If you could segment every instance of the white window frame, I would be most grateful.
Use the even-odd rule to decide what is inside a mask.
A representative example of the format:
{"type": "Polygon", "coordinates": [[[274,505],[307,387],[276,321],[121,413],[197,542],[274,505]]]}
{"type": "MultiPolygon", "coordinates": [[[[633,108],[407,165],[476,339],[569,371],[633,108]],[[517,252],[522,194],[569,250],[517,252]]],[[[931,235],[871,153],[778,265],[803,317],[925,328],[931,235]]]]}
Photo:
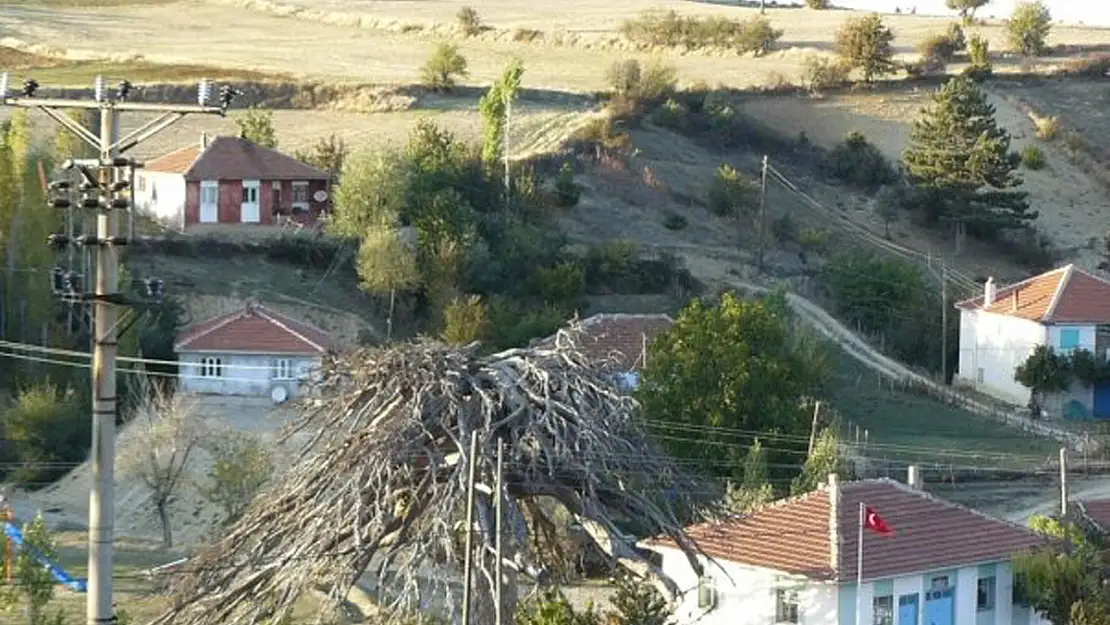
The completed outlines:
{"type": "Polygon", "coordinates": [[[978,612],[993,611],[996,606],[997,580],[995,576],[988,576],[986,577],[981,577],[977,580],[976,603],[978,612]]]}
{"type": "Polygon", "coordinates": [[[792,624],[797,625],[800,621],[800,607],[798,593],[796,589],[783,588],[775,589],[775,623],[782,624],[792,624]]]}
{"type": "Polygon", "coordinates": [[[204,356],[199,363],[200,377],[207,378],[213,379],[223,377],[223,366],[222,358],[213,356],[204,356]]]}
{"type": "Polygon", "coordinates": [[[276,358],[271,363],[271,380],[287,381],[296,379],[294,369],[294,361],[290,358],[276,358]]]}
{"type": "Polygon", "coordinates": [[[292,193],[292,199],[291,206],[295,209],[308,210],[310,205],[309,185],[309,181],[294,181],[291,183],[292,193]]]}
{"type": "Polygon", "coordinates": [[[202,180],[200,184],[200,206],[209,205],[216,206],[218,211],[219,197],[219,184],[217,180],[202,180]],[[206,198],[207,192],[211,192],[211,201],[206,202],[206,198]]]}
{"type": "Polygon", "coordinates": [[[242,180],[242,189],[243,195],[242,200],[242,204],[255,205],[260,205],[260,194],[261,184],[260,180],[246,180],[242,180]],[[251,200],[247,198],[251,196],[251,200]]]}
{"type": "Polygon", "coordinates": [[[872,618],[874,625],[894,625],[895,616],[894,595],[882,595],[873,597],[873,616],[872,618]]]}

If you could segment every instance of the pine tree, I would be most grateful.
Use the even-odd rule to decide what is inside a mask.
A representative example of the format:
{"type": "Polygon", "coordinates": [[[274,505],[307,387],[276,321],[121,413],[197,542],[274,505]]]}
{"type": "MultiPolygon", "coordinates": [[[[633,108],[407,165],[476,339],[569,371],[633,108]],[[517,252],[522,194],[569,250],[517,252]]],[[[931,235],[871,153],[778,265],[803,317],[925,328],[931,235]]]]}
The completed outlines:
{"type": "Polygon", "coordinates": [[[988,102],[985,92],[971,79],[962,76],[950,79],[936,93],[932,104],[912,126],[910,148],[903,154],[903,163],[910,179],[924,191],[921,204],[927,208],[929,220],[947,219],[966,223],[969,233],[981,236],[994,236],[999,230],[1019,228],[1036,219],[1038,214],[1030,209],[1025,192],[1014,190],[1024,182],[1015,172],[1019,163],[1010,153],[1010,134],[996,124],[994,107],[988,102]]]}
{"type": "Polygon", "coordinates": [[[750,512],[771,502],[774,498],[774,492],[770,479],[765,452],[760,441],[755,440],[749,449],[743,464],[743,480],[738,487],[730,483],[726,493],[726,505],[730,511],[743,514],[750,512]]]}

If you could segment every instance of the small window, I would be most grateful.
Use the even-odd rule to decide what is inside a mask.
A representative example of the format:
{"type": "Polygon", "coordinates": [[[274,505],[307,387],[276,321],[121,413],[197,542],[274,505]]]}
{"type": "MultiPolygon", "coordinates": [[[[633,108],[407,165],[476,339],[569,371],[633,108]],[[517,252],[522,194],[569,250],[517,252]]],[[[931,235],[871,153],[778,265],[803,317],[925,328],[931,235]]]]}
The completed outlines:
{"type": "Polygon", "coordinates": [[[894,621],[893,598],[892,594],[885,596],[881,596],[873,598],[873,621],[874,625],[893,625],[894,621]]]}
{"type": "Polygon", "coordinates": [[[299,181],[292,184],[293,203],[300,204],[306,204],[309,202],[308,183],[306,182],[299,181]]]}
{"type": "Polygon", "coordinates": [[[217,357],[204,357],[201,362],[201,376],[205,378],[217,378],[222,377],[223,369],[221,359],[217,357]]]}
{"type": "Polygon", "coordinates": [[[977,581],[977,611],[990,611],[995,609],[995,598],[996,580],[994,576],[981,578],[977,581]]]}
{"type": "Polygon", "coordinates": [[[797,624],[799,621],[799,609],[797,592],[793,590],[779,589],[776,592],[776,623],[788,623],[797,624]]]}
{"type": "Polygon", "coordinates": [[[1060,330],[1060,339],[1059,344],[1061,354],[1069,354],[1079,347],[1079,330],[1076,328],[1068,328],[1060,330]]]}
{"type": "Polygon", "coordinates": [[[984,383],[985,377],[985,368],[978,368],[976,372],[976,381],[981,384],[984,383]]]}
{"type": "Polygon", "coordinates": [[[247,204],[258,204],[258,186],[255,184],[244,182],[243,185],[243,196],[242,203],[247,204]]]}
{"type": "Polygon", "coordinates": [[[145,176],[137,176],[136,179],[137,191],[142,192],[146,192],[146,181],[145,176]]]}
{"type": "Polygon", "coordinates": [[[948,576],[938,576],[931,579],[931,590],[936,591],[943,591],[949,589],[949,580],[948,576]]]}
{"type": "Polygon", "coordinates": [[[1023,607],[1029,607],[1030,603],[1026,579],[1022,573],[1015,572],[1013,577],[1011,601],[1013,605],[1023,607]]]}
{"type": "Polygon", "coordinates": [[[272,379],[277,380],[289,380],[293,379],[293,372],[292,359],[277,359],[273,361],[271,366],[272,370],[272,379]]]}
{"type": "Polygon", "coordinates": [[[207,206],[213,206],[217,204],[218,200],[218,185],[214,182],[210,183],[206,182],[201,185],[201,204],[207,206]]]}

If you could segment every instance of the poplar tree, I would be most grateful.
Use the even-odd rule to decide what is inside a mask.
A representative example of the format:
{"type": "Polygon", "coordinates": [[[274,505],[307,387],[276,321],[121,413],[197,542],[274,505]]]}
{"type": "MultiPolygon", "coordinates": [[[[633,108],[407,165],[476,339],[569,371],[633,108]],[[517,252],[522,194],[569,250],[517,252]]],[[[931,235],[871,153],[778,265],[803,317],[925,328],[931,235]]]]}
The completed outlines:
{"type": "Polygon", "coordinates": [[[960,76],[947,81],[934,96],[932,105],[913,123],[910,148],[902,155],[907,176],[923,191],[921,202],[931,220],[952,220],[966,223],[969,233],[981,236],[995,236],[1000,230],[1020,228],[1037,218],[1038,212],[1030,210],[1026,192],[1016,190],[1024,181],[1015,173],[1021,159],[1010,153],[1011,135],[995,121],[995,108],[990,104],[984,91],[969,78],[960,76]]]}
{"type": "Polygon", "coordinates": [[[519,89],[524,69],[520,59],[514,59],[503,71],[502,75],[479,101],[479,111],[483,119],[484,137],[482,160],[488,164],[497,162],[502,152],[505,128],[506,104],[513,99],[519,89]]]}

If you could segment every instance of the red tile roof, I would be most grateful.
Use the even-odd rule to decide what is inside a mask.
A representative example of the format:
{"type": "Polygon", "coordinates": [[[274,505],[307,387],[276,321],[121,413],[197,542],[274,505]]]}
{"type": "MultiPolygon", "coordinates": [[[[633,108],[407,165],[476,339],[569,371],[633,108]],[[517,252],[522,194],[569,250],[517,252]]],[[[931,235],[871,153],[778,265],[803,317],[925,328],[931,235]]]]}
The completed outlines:
{"type": "Polygon", "coordinates": [[[672,318],[664,314],[646,314],[605,313],[594,315],[580,322],[583,333],[580,339],[580,348],[587,357],[596,360],[614,359],[626,371],[636,371],[644,365],[644,348],[652,343],[659,334],[673,326],[674,322],[672,318]]]}
{"type": "Polygon", "coordinates": [[[331,337],[324,331],[257,304],[249,304],[244,309],[210,319],[187,328],[178,335],[174,350],[180,353],[197,352],[307,354],[313,355],[325,353],[335,347],[331,337]]]}
{"type": "Polygon", "coordinates": [[[980,308],[991,312],[1046,323],[1110,323],[1110,281],[1094,275],[1074,265],[1068,265],[1009,286],[998,288],[992,305],[983,308],[983,295],[957,303],[957,308],[966,309],[980,308]]]}
{"type": "Polygon", "coordinates": [[[1076,506],[1079,510],[1083,517],[1093,524],[1099,530],[1103,532],[1110,532],[1110,499],[1097,499],[1076,502],[1076,506]]]}
{"type": "Polygon", "coordinates": [[[330,180],[330,174],[276,150],[258,145],[240,137],[214,137],[203,150],[200,146],[191,146],[182,148],[146,163],[144,169],[151,172],[183,174],[186,180],[239,180],[246,179],[269,180],[330,180]]]}
{"type": "MultiPolygon", "coordinates": [[[[708,556],[718,559],[773,569],[818,579],[855,580],[860,502],[871,507],[896,533],[889,537],[867,532],[864,545],[864,579],[875,579],[1003,560],[1044,543],[1044,539],[1027,528],[999,520],[889,479],[859,481],[824,487],[809,494],[783,500],[745,516],[688,528],[689,535],[708,556]]],[[[674,547],[668,539],[653,539],[649,544],[674,547]]]]}

